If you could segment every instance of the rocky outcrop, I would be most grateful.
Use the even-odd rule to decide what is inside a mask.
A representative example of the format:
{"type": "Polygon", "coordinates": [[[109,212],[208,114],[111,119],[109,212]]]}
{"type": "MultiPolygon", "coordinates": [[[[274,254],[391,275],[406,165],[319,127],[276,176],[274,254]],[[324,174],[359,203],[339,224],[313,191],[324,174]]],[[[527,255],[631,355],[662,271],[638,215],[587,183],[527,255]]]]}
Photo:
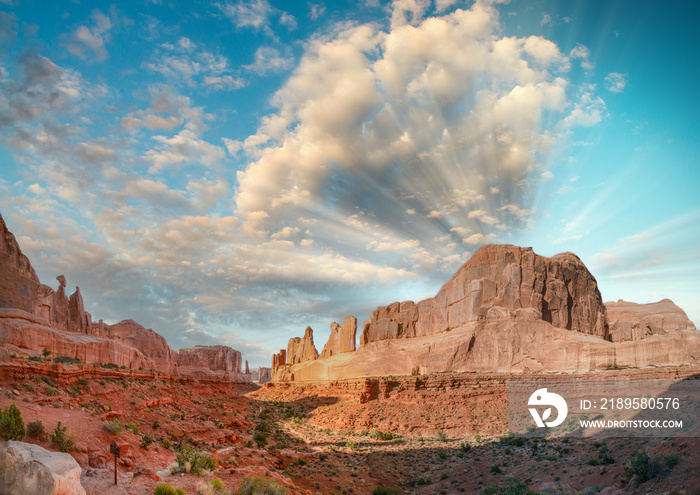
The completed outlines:
{"type": "Polygon", "coordinates": [[[410,338],[440,333],[452,330],[485,317],[491,308],[504,308],[510,310],[529,308],[538,312],[541,319],[556,327],[592,335],[607,339],[606,310],[595,279],[578,257],[571,253],[564,253],[548,258],[535,254],[532,249],[508,245],[486,245],[479,249],[441,289],[434,298],[424,300],[416,304],[411,301],[380,307],[371,313],[370,318],[364,325],[360,345],[387,339],[410,338]]]}
{"type": "Polygon", "coordinates": [[[286,350],[281,348],[280,352],[272,355],[271,373],[272,379],[276,379],[277,374],[280,369],[286,367],[286,350]]]}
{"type": "Polygon", "coordinates": [[[356,339],[357,319],[352,316],[347,316],[342,326],[335,322],[331,323],[331,333],[328,341],[324,347],[321,354],[321,358],[331,357],[331,356],[348,352],[354,352],[356,349],[356,339]]]}
{"type": "Polygon", "coordinates": [[[134,369],[143,368],[169,373],[173,372],[174,367],[156,355],[152,357],[138,347],[136,343],[127,339],[119,340],[83,334],[57,329],[49,326],[41,319],[31,314],[18,309],[1,309],[0,314],[0,356],[7,356],[13,354],[26,357],[41,356],[44,349],[50,350],[50,357],[66,356],[78,359],[84,363],[110,363],[134,369]]]}
{"type": "Polygon", "coordinates": [[[72,456],[66,453],[51,452],[37,445],[14,441],[0,442],[0,493],[7,495],[85,495],[86,493],[80,482],[81,468],[72,456]]]}
{"type": "MultiPolygon", "coordinates": [[[[146,356],[156,365],[153,369],[170,374],[177,373],[177,366],[171,349],[163,337],[151,329],[147,329],[133,320],[124,320],[113,325],[105,324],[101,322],[97,325],[99,329],[99,335],[103,338],[123,343],[142,352],[146,356]]],[[[95,329],[94,333],[98,333],[95,329]]]]}
{"type": "Polygon", "coordinates": [[[331,355],[322,355],[325,359],[285,361],[283,353],[273,356],[272,380],[287,381],[333,380],[367,376],[416,374],[470,371],[489,372],[574,372],[662,366],[700,366],[700,336],[683,311],[668,300],[649,305],[637,305],[621,302],[604,305],[596,281],[579,258],[568,252],[548,258],[537,255],[531,249],[505,245],[483,246],[440,290],[436,296],[416,304],[410,301],[377,308],[364,325],[357,351],[331,355]]]}
{"type": "Polygon", "coordinates": [[[615,342],[636,341],[648,338],[654,335],[665,335],[673,332],[686,331],[695,332],[695,326],[688,318],[684,311],[667,298],[658,302],[646,304],[638,304],[621,300],[606,303],[611,341],[615,342]]]}
{"type": "Polygon", "coordinates": [[[313,340],[313,331],[311,327],[307,327],[303,338],[296,337],[289,340],[286,354],[287,364],[293,365],[302,362],[314,360],[319,356],[313,340]]]}
{"type": "Polygon", "coordinates": [[[23,254],[15,237],[8,229],[2,216],[0,214],[0,275],[0,308],[18,308],[28,312],[32,312],[34,295],[40,282],[28,258],[23,254]]]}
{"type": "Polygon", "coordinates": [[[76,291],[68,298],[65,293],[66,281],[65,276],[59,275],[57,279],[59,283],[58,290],[54,291],[51,287],[42,284],[37,287],[33,304],[33,313],[47,322],[50,326],[69,331],[73,331],[88,334],[92,334],[92,321],[90,313],[85,311],[82,297],[79,287],[76,286],[76,291]]]}
{"type": "Polygon", "coordinates": [[[178,350],[175,356],[179,374],[199,378],[242,383],[252,381],[248,369],[245,374],[241,372],[242,362],[241,353],[229,347],[221,345],[213,346],[197,346],[193,348],[178,350]]]}
{"type": "Polygon", "coordinates": [[[257,380],[259,384],[263,384],[271,381],[272,377],[271,372],[271,368],[265,367],[259,367],[258,371],[257,380]]]}

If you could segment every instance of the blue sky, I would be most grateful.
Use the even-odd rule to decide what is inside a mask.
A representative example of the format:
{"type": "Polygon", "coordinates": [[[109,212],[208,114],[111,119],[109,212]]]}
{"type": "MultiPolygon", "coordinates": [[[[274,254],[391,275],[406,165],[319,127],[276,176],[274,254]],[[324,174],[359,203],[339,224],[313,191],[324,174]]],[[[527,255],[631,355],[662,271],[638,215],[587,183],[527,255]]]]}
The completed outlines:
{"type": "Polygon", "coordinates": [[[393,2],[157,1],[121,4],[2,0],[0,20],[0,210],[45,284],[65,273],[70,286],[79,285],[93,316],[111,322],[130,317],[163,334],[174,349],[220,342],[241,350],[252,366],[269,365],[270,355],[311,324],[319,349],[328,337],[330,323],[352,313],[361,323],[377,305],[431,296],[482,243],[499,242],[530,246],[544,256],[567,250],[578,254],[597,278],[604,299],[652,302],[668,296],[700,322],[700,217],[697,97],[699,35],[694,25],[698,10],[694,2],[562,1],[465,2],[449,0],[397,0],[393,2]]]}

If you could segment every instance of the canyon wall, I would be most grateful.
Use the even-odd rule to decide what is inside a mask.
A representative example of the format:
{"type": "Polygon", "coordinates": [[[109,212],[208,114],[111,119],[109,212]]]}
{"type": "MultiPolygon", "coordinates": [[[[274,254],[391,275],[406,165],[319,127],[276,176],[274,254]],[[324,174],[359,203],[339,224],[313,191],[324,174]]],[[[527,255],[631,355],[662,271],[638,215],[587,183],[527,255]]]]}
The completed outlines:
{"type": "Polygon", "coordinates": [[[38,357],[48,350],[49,357],[64,356],[78,359],[84,363],[109,363],[134,369],[150,369],[169,374],[178,374],[209,379],[237,382],[251,382],[246,362],[246,372],[241,372],[241,353],[225,346],[199,347],[182,350],[176,354],[172,351],[163,337],[151,329],[147,329],[133,320],[124,320],[115,324],[93,323],[90,313],[85,310],[83,297],[78,287],[69,297],[66,292],[67,283],[65,275],[57,276],[58,289],[41,284],[29,260],[21,251],[15,236],[11,233],[0,214],[0,356],[38,357]],[[178,363],[182,363],[182,369],[178,371],[178,363]]]}
{"type": "Polygon", "coordinates": [[[531,249],[507,245],[487,245],[479,249],[440,290],[436,296],[419,302],[406,301],[378,307],[364,324],[359,349],[338,354],[331,353],[338,339],[334,332],[319,358],[294,361],[280,353],[273,356],[272,380],[287,381],[332,380],[365,376],[419,374],[456,371],[523,372],[553,371],[574,372],[657,366],[700,366],[700,336],[683,311],[668,300],[646,305],[621,302],[604,304],[595,279],[578,257],[570,253],[564,253],[548,258],[537,255],[531,249]]]}
{"type": "Polygon", "coordinates": [[[187,349],[181,349],[174,354],[179,374],[199,378],[233,382],[252,382],[251,375],[246,362],[246,370],[242,373],[242,357],[240,352],[223,345],[197,346],[187,349]]]}

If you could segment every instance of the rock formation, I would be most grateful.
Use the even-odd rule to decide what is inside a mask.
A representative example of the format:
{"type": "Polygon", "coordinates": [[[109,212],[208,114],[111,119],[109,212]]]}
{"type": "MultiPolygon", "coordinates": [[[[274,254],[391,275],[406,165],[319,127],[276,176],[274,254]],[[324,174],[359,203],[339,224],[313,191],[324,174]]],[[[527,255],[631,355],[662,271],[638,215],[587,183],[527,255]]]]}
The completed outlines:
{"type": "Polygon", "coordinates": [[[265,367],[259,367],[258,372],[257,380],[259,384],[263,384],[271,381],[271,368],[265,367]]]}
{"type": "Polygon", "coordinates": [[[331,333],[328,341],[322,350],[321,357],[324,358],[343,353],[356,351],[356,339],[357,319],[352,316],[347,316],[342,326],[335,322],[331,323],[331,333]]]}
{"type": "Polygon", "coordinates": [[[251,382],[250,374],[246,365],[246,373],[241,373],[242,361],[241,353],[229,347],[221,345],[213,346],[197,346],[193,348],[179,350],[175,355],[178,371],[182,375],[208,379],[212,379],[233,382],[251,382]]]}
{"type": "Polygon", "coordinates": [[[635,341],[647,338],[654,335],[664,335],[668,333],[682,331],[696,331],[695,325],[688,318],[685,312],[668,299],[664,299],[656,303],[640,304],[622,301],[606,303],[611,340],[614,342],[635,341]]]}
{"type": "MultiPolygon", "coordinates": [[[[518,372],[523,371],[556,371],[569,372],[659,366],[700,366],[700,336],[683,311],[668,300],[648,305],[619,302],[604,306],[596,281],[579,258],[568,252],[548,258],[537,255],[531,249],[505,245],[487,245],[479,249],[440,290],[435,297],[415,303],[407,301],[377,308],[364,325],[357,351],[333,354],[333,332],[321,359],[286,359],[283,353],[273,355],[272,379],[285,381],[331,380],[365,376],[415,374],[458,371],[518,372]]],[[[297,356],[304,336],[287,349],[297,356]]]]}
{"type": "Polygon", "coordinates": [[[28,258],[22,254],[14,235],[10,233],[0,215],[0,356],[37,357],[47,348],[51,356],[66,356],[78,359],[84,363],[110,363],[129,368],[151,369],[170,374],[178,373],[178,359],[185,363],[183,374],[211,379],[219,378],[227,381],[250,382],[250,374],[246,366],[246,374],[241,373],[241,354],[225,346],[202,347],[181,351],[176,357],[162,336],[132,320],[126,320],[110,325],[103,322],[93,323],[91,315],[85,310],[83,298],[79,288],[68,298],[66,291],[67,282],[64,274],[57,277],[58,289],[41,284],[28,258]]]}
{"type": "Polygon", "coordinates": [[[49,451],[37,445],[14,441],[0,442],[0,493],[7,495],[25,495],[29,494],[44,495],[85,495],[86,493],[80,482],[81,468],[70,454],[49,451]]]}
{"type": "Polygon", "coordinates": [[[564,253],[548,258],[535,254],[532,249],[506,245],[486,245],[479,249],[472,257],[432,299],[427,299],[416,304],[412,302],[394,303],[371,312],[369,321],[364,323],[360,345],[385,339],[410,338],[446,332],[485,317],[489,309],[496,307],[512,310],[531,308],[540,313],[542,319],[555,327],[608,338],[605,308],[595,279],[578,257],[571,253],[564,253]]]}
{"type": "Polygon", "coordinates": [[[0,214],[0,275],[0,308],[18,308],[28,312],[32,311],[34,295],[40,282],[28,258],[22,253],[14,235],[8,230],[4,220],[0,214]]]}
{"type": "Polygon", "coordinates": [[[100,337],[114,341],[124,343],[130,347],[137,349],[150,359],[155,365],[152,369],[164,372],[164,373],[173,374],[177,372],[177,366],[172,351],[163,337],[151,329],[147,329],[133,320],[124,320],[113,325],[108,325],[103,323],[99,323],[93,333],[97,334],[99,332],[100,337]]]}
{"type": "Polygon", "coordinates": [[[303,338],[296,337],[289,340],[286,353],[287,359],[287,364],[293,364],[318,359],[318,353],[313,340],[313,331],[311,327],[307,327],[303,338]]]}

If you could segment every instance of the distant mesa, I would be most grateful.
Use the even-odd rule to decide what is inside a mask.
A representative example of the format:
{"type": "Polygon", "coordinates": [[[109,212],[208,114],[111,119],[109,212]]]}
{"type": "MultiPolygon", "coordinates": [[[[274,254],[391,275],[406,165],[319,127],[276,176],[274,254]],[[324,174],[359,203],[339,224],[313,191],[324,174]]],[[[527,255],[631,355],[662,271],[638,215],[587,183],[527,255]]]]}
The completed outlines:
{"type": "Polygon", "coordinates": [[[22,253],[15,237],[8,229],[0,214],[0,356],[38,357],[46,350],[53,356],[65,356],[77,359],[84,363],[112,364],[132,369],[150,369],[168,374],[180,374],[197,378],[234,382],[251,382],[250,372],[241,372],[241,353],[225,346],[199,347],[173,352],[162,336],[132,320],[125,320],[112,325],[106,324],[101,320],[93,323],[91,314],[85,310],[82,294],[78,286],[69,297],[66,292],[67,281],[63,274],[56,277],[59,286],[55,289],[41,283],[28,258],[22,253]]]}
{"type": "Polygon", "coordinates": [[[562,253],[549,258],[538,255],[531,249],[508,245],[485,245],[479,249],[433,297],[419,302],[406,301],[378,307],[363,324],[358,347],[355,351],[356,318],[348,317],[342,326],[332,323],[330,339],[319,356],[313,344],[313,331],[307,327],[304,337],[291,339],[287,348],[272,357],[272,379],[278,381],[332,380],[368,376],[470,371],[499,372],[575,372],[660,366],[700,366],[700,336],[685,313],[668,299],[652,304],[604,303],[595,279],[580,259],[572,253],[562,253]]]}

